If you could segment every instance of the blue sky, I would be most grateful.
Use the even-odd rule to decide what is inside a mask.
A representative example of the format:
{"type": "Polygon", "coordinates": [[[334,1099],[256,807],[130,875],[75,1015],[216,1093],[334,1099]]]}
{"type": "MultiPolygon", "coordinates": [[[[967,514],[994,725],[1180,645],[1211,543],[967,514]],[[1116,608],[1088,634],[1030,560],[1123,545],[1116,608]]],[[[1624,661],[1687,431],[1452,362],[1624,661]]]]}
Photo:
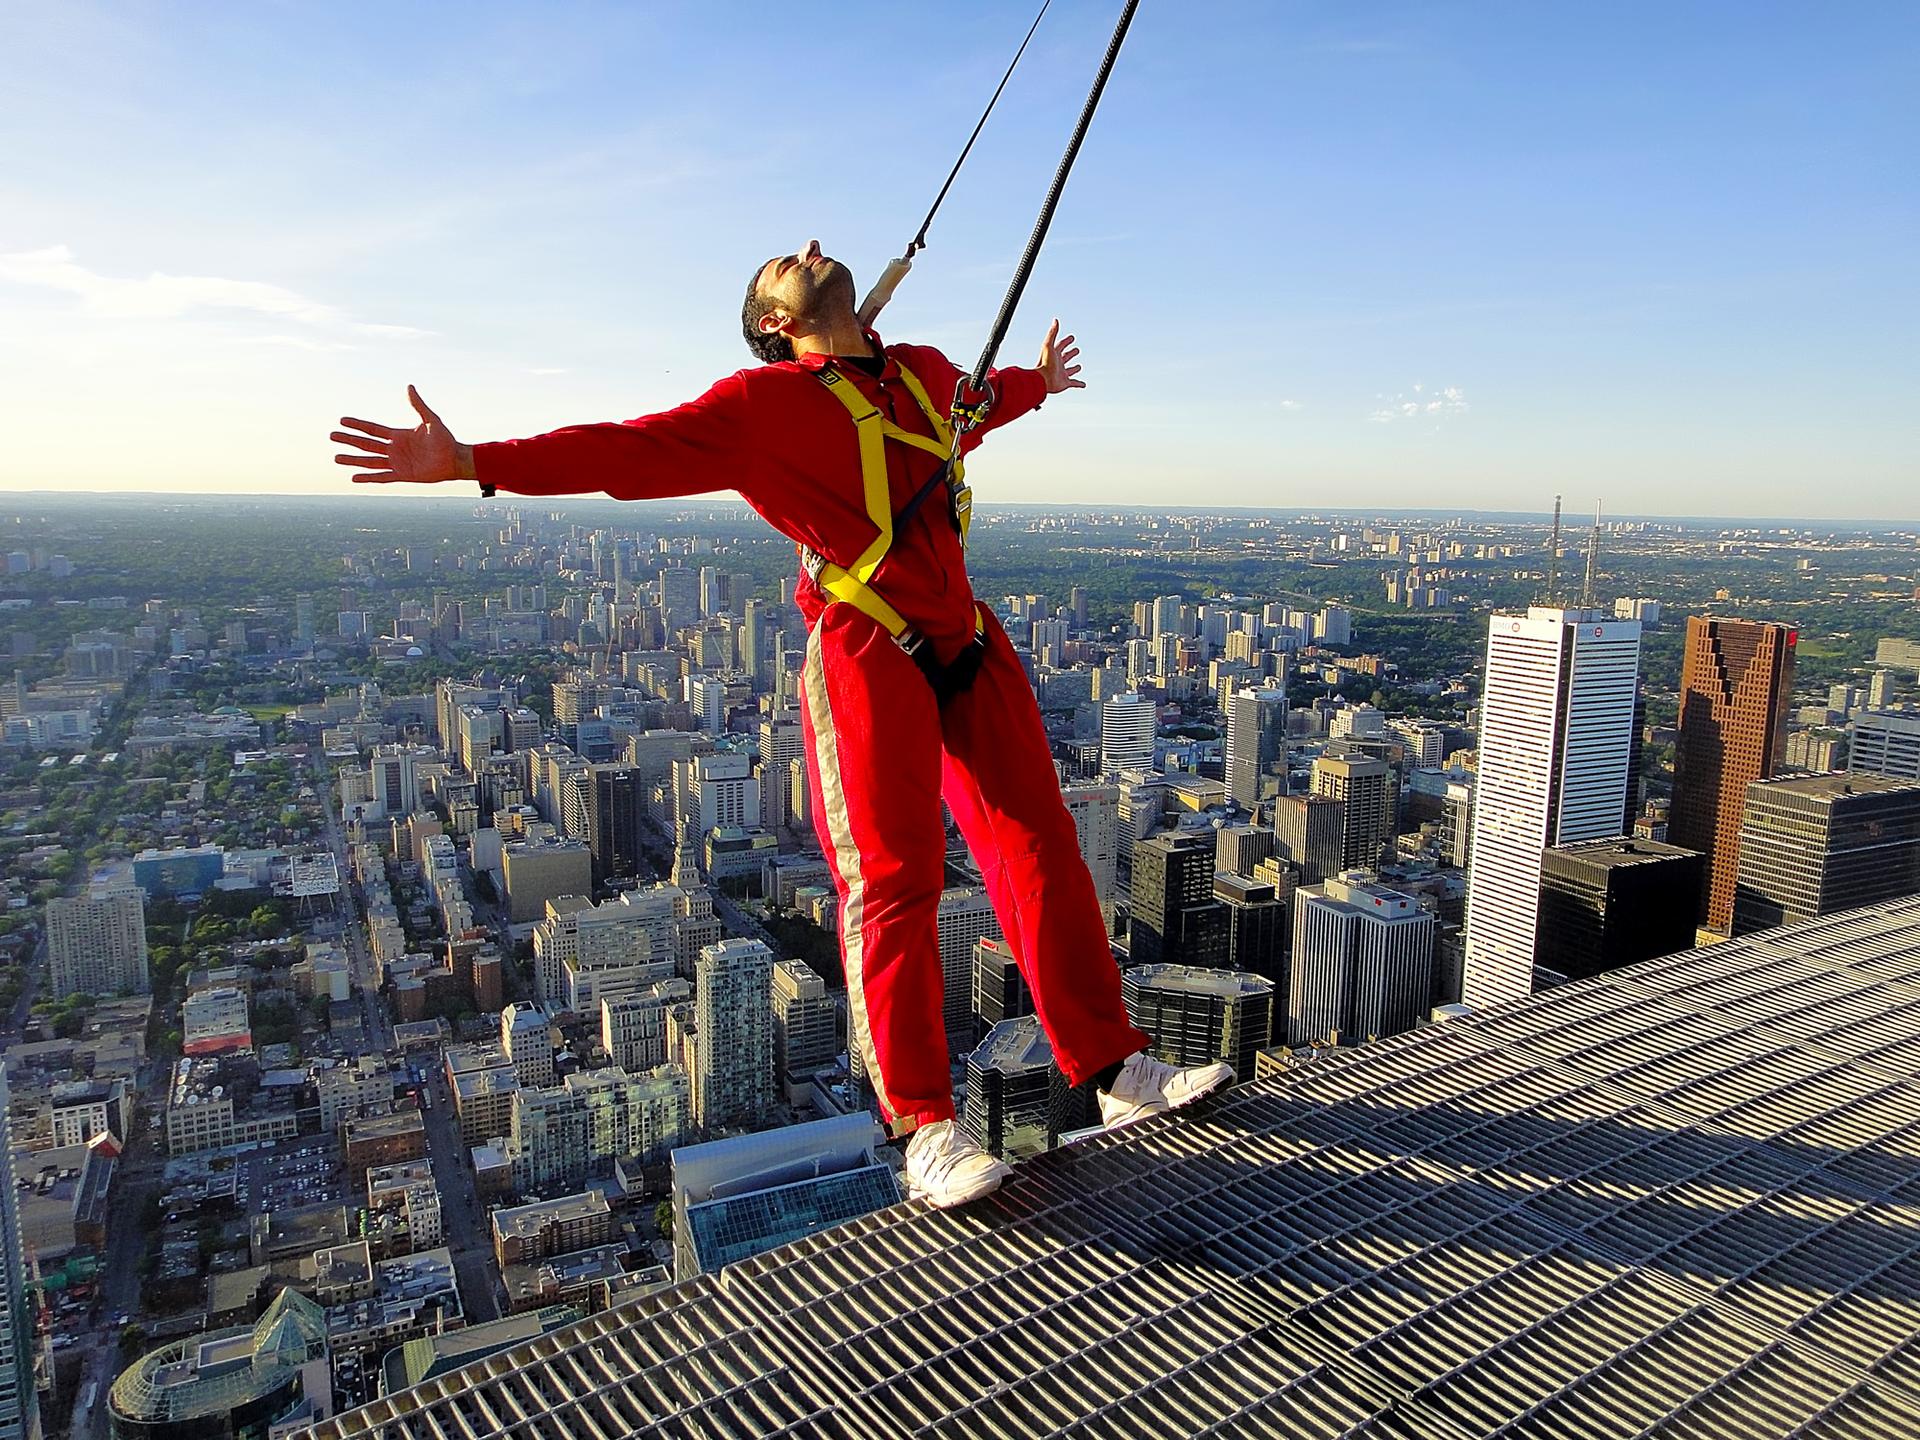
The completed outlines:
{"type": "MultiPolygon", "coordinates": [[[[1556,491],[1615,513],[1920,517],[1920,153],[1920,6],[1144,3],[1007,349],[1026,364],[1052,314],[1082,337],[1090,386],[995,440],[973,475],[981,499],[1543,509],[1556,491]]],[[[735,316],[756,263],[815,234],[865,281],[909,236],[1033,11],[1029,4],[597,5],[59,4],[0,9],[0,488],[344,491],[324,433],[342,412],[400,420],[412,380],[464,439],[488,439],[666,407],[748,361],[735,316]]],[[[1119,7],[1116,0],[1057,0],[882,330],[976,355],[1119,7]]]]}

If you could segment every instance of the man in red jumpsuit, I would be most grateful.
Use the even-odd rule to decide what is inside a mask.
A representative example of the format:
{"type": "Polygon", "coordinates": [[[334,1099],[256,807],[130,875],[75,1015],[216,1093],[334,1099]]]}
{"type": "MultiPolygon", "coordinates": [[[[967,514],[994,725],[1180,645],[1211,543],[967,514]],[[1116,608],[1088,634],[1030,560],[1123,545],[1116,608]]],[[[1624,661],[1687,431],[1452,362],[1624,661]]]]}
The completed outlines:
{"type": "MultiPolygon", "coordinates": [[[[528,439],[464,446],[409,387],[421,425],[408,430],[347,418],[332,439],[355,448],[335,457],[365,483],[466,481],[527,496],[590,492],[641,500],[731,489],[817,562],[803,570],[794,598],[810,628],[801,692],[813,816],[837,884],[851,1036],[893,1135],[906,1136],[905,1169],[911,1192],[943,1207],[992,1191],[1010,1171],[955,1126],[935,922],[944,862],[943,797],[978,862],[997,917],[1068,1083],[1096,1080],[1103,1121],[1110,1126],[1191,1101],[1231,1080],[1230,1066],[1172,1067],[1145,1053],[1152,1038],[1128,1022],[1098,900],[1064,804],[1032,689],[1003,629],[971,593],[961,541],[944,496],[901,521],[870,582],[939,663],[925,668],[871,615],[826,593],[815,577],[818,561],[854,568],[877,541],[876,503],[896,515],[939,469],[943,416],[925,398],[953,396],[961,372],[936,349],[883,343],[855,319],[852,275],[813,243],[756,271],[743,308],[743,334],[763,365],[727,376],[693,402],[629,421],[572,426],[528,439]],[[888,444],[866,455],[851,413],[873,407],[888,423],[888,444]],[[939,696],[929,675],[963,662],[972,675],[955,694],[939,696]],[[884,453],[886,501],[862,492],[878,486],[877,455],[884,453]]],[[[1055,322],[1034,369],[1005,367],[992,374],[993,404],[962,448],[1080,382],[1072,336],[1059,342],[1055,322]]]]}

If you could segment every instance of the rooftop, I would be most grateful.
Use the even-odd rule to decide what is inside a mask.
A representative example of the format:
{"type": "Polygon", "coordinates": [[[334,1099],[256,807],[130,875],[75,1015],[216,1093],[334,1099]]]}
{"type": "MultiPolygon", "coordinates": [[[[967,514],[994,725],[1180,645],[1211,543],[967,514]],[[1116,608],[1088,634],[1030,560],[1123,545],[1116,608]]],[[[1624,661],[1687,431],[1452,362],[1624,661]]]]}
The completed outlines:
{"type": "Polygon", "coordinates": [[[685,1435],[830,1437],[1257,1436],[1456,1440],[1497,1434],[1612,1440],[1625,1435],[1859,1440],[1920,1431],[1920,896],[1656,960],[1343,1052],[1026,1162],[999,1194],[956,1212],[897,1205],[587,1320],[317,1427],[318,1440],[559,1434],[596,1439],[685,1435]]]}
{"type": "Polygon", "coordinates": [[[1585,864],[1609,870],[1657,863],[1679,858],[1695,858],[1699,852],[1657,841],[1637,838],[1614,838],[1573,843],[1552,848],[1555,854],[1577,859],[1585,864]]]}

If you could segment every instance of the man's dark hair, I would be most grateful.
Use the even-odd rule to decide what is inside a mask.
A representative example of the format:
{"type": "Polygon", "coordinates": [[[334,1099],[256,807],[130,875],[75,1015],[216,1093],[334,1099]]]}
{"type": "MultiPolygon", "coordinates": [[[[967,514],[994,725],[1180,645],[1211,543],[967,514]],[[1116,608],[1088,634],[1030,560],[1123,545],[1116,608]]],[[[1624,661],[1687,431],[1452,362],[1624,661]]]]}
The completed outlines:
{"type": "Polygon", "coordinates": [[[776,256],[763,263],[754,273],[748,285],[742,311],[743,336],[749,349],[763,364],[794,360],[796,356],[790,339],[781,333],[762,333],[759,326],[764,316],[777,307],[760,293],[759,281],[768,265],[781,257],[776,256]]]}

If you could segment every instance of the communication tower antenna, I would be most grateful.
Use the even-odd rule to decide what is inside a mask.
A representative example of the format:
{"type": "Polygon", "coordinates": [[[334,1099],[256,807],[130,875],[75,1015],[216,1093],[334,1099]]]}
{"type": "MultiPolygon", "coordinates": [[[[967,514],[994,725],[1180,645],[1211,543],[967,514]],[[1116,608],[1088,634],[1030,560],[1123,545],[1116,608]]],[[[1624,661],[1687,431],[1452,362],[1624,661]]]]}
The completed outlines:
{"type": "Polygon", "coordinates": [[[1594,601],[1594,593],[1593,588],[1602,521],[1602,509],[1601,502],[1596,502],[1596,514],[1587,552],[1582,603],[1583,608],[1592,608],[1594,601]]]}
{"type": "Polygon", "coordinates": [[[1557,568],[1560,550],[1561,534],[1561,515],[1562,507],[1561,496],[1556,495],[1554,506],[1546,585],[1545,603],[1549,606],[1555,605],[1557,589],[1557,568]]]}

